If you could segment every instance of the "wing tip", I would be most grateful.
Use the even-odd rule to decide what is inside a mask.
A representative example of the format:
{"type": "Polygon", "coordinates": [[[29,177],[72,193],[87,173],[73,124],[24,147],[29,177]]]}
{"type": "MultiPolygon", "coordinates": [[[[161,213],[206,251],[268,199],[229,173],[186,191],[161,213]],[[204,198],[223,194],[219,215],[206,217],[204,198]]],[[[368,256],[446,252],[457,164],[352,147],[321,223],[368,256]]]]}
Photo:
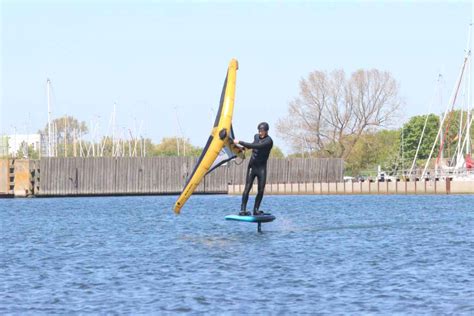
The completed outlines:
{"type": "Polygon", "coordinates": [[[182,205],[178,202],[176,202],[173,208],[174,213],[177,215],[181,214],[180,213],[180,212],[182,205]]]}
{"type": "Polygon", "coordinates": [[[232,58],[229,64],[230,67],[234,66],[238,71],[239,67],[238,60],[236,58],[232,58]]]}

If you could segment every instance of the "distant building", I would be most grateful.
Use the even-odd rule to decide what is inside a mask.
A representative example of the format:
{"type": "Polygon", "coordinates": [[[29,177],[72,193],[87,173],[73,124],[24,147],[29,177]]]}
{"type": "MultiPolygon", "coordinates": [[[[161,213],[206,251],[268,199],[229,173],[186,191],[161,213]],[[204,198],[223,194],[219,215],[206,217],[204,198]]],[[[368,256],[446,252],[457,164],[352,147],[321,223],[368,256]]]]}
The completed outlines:
{"type": "Polygon", "coordinates": [[[7,136],[7,141],[8,155],[13,157],[22,158],[28,155],[28,147],[31,146],[35,151],[39,151],[41,147],[41,134],[16,134],[7,136]],[[22,149],[24,154],[22,155],[18,155],[18,150],[22,149]]]}

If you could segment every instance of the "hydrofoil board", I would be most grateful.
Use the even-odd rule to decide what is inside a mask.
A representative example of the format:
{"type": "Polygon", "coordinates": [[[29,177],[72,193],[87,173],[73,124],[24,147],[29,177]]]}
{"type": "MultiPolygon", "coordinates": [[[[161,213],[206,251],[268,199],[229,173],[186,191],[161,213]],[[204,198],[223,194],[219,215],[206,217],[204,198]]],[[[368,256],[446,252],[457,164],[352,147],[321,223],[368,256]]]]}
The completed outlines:
{"type": "Polygon", "coordinates": [[[271,222],[277,218],[273,215],[269,213],[265,213],[260,215],[256,215],[242,216],[234,214],[228,215],[224,218],[227,220],[236,221],[249,222],[256,223],[258,224],[257,228],[258,232],[261,232],[261,224],[264,223],[271,222]]]}
{"type": "Polygon", "coordinates": [[[261,215],[257,215],[253,216],[254,215],[245,216],[235,215],[237,214],[228,215],[224,218],[227,220],[240,221],[247,222],[262,223],[274,221],[276,217],[274,215],[267,213],[265,213],[261,215]]]}

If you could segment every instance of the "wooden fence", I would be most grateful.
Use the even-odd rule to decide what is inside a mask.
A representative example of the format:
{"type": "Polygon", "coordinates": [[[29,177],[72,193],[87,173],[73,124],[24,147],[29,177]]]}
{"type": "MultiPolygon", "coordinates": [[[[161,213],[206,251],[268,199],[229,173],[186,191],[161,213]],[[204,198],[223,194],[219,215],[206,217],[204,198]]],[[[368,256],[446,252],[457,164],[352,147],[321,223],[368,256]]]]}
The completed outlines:
{"type": "MultiPolygon", "coordinates": [[[[344,172],[342,159],[291,158],[285,159],[269,159],[267,166],[267,184],[289,183],[308,182],[331,182],[342,181],[344,172]]],[[[233,163],[228,167],[228,184],[244,184],[247,170],[248,160],[246,160],[240,165],[233,163]]]]}
{"type": "MultiPolygon", "coordinates": [[[[158,194],[175,194],[181,191],[188,176],[192,171],[197,161],[195,157],[149,157],[145,158],[127,157],[119,158],[102,157],[98,158],[44,158],[33,164],[36,169],[31,171],[35,176],[34,195],[43,196],[115,195],[158,194]]],[[[343,177],[343,159],[291,158],[289,159],[270,159],[268,163],[267,184],[302,182],[334,182],[341,181],[343,177]]],[[[228,184],[244,184],[248,160],[244,160],[240,165],[233,162],[219,168],[207,175],[197,189],[195,193],[228,193],[228,184]]]]}

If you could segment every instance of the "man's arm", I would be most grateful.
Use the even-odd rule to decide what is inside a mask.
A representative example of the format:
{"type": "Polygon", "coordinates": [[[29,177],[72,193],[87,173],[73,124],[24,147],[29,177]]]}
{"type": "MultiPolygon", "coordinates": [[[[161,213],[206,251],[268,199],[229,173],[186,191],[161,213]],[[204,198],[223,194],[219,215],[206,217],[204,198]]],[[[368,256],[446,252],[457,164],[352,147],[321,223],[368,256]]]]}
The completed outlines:
{"type": "Polygon", "coordinates": [[[258,143],[259,142],[250,143],[239,141],[238,143],[243,146],[250,149],[261,149],[268,148],[272,147],[272,142],[271,138],[267,137],[262,142],[258,143]]]}

